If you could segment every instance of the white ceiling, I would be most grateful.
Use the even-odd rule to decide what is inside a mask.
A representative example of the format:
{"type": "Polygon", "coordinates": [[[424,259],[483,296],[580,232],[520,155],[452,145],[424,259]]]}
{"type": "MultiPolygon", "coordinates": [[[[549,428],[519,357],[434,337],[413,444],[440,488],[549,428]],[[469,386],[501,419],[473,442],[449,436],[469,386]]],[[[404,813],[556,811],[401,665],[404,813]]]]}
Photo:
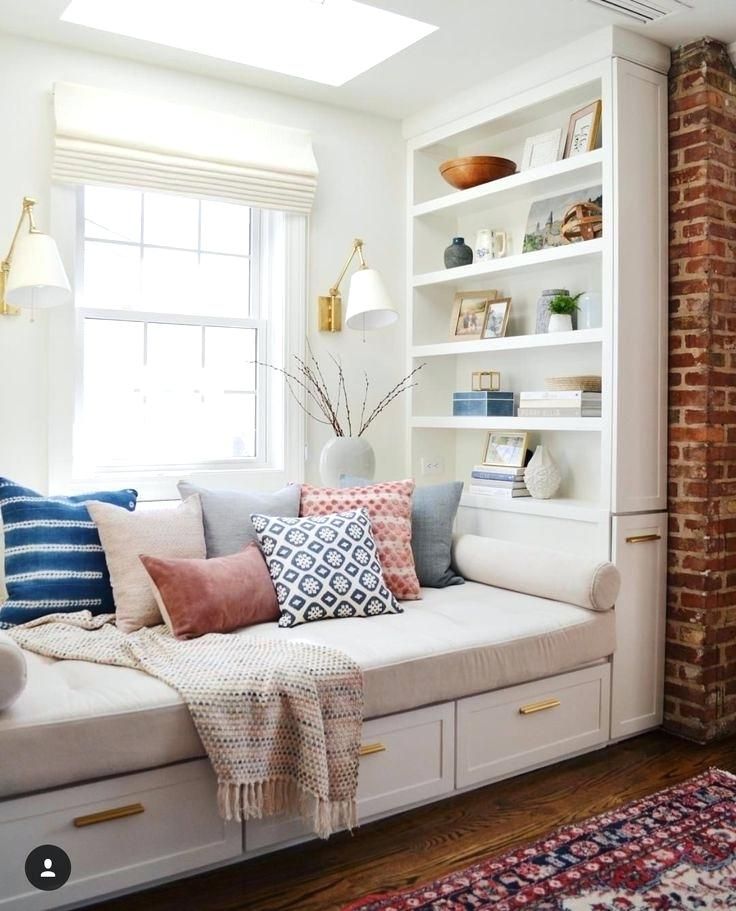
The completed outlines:
{"type": "MultiPolygon", "coordinates": [[[[330,87],[114,35],[58,21],[69,0],[0,0],[0,30],[117,56],[254,85],[302,97],[402,119],[443,98],[500,75],[510,69],[612,23],[624,26],[670,46],[708,35],[728,43],[736,41],[736,0],[688,0],[696,6],[644,27],[584,0],[362,0],[375,6],[401,13],[439,26],[438,31],[394,57],[338,88],[330,87]]],[[[269,0],[239,0],[243,3],[261,3],[269,0]]],[[[207,1],[201,0],[206,15],[207,1]]]]}

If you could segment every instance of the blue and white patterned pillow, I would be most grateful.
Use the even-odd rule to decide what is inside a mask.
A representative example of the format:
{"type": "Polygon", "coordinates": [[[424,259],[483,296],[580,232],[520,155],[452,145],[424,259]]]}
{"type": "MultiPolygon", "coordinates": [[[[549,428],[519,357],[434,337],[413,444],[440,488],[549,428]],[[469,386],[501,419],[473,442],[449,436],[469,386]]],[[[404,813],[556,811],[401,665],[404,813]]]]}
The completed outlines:
{"type": "Polygon", "coordinates": [[[307,622],[335,618],[366,617],[403,611],[385,584],[368,514],[362,509],[323,516],[292,518],[276,517],[254,514],[251,518],[274,583],[281,612],[279,627],[290,627],[307,622]]]}
{"type": "Polygon", "coordinates": [[[130,489],[110,492],[98,492],[68,497],[46,497],[0,476],[0,517],[5,540],[5,583],[9,597],[0,607],[0,628],[7,628],[51,613],[89,610],[94,614],[113,613],[115,609],[105,557],[98,533],[85,505],[90,500],[102,501],[134,511],[138,492],[130,489]]]}

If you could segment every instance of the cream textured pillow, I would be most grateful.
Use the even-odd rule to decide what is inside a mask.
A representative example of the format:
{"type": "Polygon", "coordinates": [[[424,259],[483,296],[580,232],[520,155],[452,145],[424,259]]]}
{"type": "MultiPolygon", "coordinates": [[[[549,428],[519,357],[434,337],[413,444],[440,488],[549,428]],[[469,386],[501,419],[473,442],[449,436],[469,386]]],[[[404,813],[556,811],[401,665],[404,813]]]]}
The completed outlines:
{"type": "Polygon", "coordinates": [[[86,506],[97,527],[109,571],[115,604],[117,626],[122,632],[129,633],[146,626],[152,626],[164,623],[150,585],[148,574],[140,559],[141,554],[167,559],[180,558],[205,558],[205,544],[200,497],[194,494],[175,508],[144,510],[131,513],[118,507],[99,502],[91,502],[86,506]]]}

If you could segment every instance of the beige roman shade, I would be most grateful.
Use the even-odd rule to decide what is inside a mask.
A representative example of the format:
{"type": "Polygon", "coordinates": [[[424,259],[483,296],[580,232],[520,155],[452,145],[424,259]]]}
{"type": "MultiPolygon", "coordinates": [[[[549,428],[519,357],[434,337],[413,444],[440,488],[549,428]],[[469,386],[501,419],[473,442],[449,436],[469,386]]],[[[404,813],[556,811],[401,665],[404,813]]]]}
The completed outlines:
{"type": "Polygon", "coordinates": [[[317,167],[309,132],[222,113],[70,83],[57,83],[54,88],[56,126],[53,179],[68,184],[115,184],[236,202],[256,207],[303,213],[310,212],[317,184],[317,167]]]}

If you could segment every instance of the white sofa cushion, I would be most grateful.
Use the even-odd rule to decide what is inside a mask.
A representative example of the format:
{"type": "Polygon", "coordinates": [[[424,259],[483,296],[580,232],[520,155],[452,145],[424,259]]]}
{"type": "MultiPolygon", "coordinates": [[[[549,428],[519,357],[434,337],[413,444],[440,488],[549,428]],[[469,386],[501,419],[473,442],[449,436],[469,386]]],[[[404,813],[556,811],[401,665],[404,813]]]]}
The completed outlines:
{"type": "Polygon", "coordinates": [[[575,605],[595,611],[607,611],[613,607],[620,589],[620,575],[613,563],[582,557],[576,554],[521,545],[513,542],[467,534],[455,536],[453,550],[453,563],[459,573],[466,578],[488,585],[575,605]]]}
{"type": "MultiPolygon", "coordinates": [[[[291,631],[271,623],[250,627],[236,634],[264,638],[295,639],[344,649],[364,670],[366,717],[385,715],[552,675],[610,656],[615,646],[614,612],[596,613],[582,608],[468,582],[465,586],[422,590],[422,600],[405,604],[405,612],[366,619],[354,618],[335,623],[310,623],[291,631]]],[[[202,748],[185,706],[173,689],[140,671],[75,661],[60,662],[26,652],[29,674],[28,686],[17,702],[0,716],[0,797],[163,765],[203,755],[202,748]]]]}
{"type": "Polygon", "coordinates": [[[0,632],[0,712],[14,703],[23,691],[25,687],[27,674],[25,654],[8,635],[0,632]]]}

